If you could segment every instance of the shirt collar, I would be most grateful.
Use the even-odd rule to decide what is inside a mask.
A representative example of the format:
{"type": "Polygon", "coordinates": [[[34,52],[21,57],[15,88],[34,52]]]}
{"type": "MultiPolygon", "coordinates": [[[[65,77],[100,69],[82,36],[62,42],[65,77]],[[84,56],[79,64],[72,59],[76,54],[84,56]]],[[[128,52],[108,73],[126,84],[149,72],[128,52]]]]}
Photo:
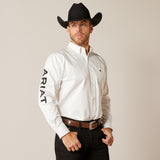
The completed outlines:
{"type": "MultiPolygon", "coordinates": [[[[72,49],[73,50],[77,53],[83,54],[84,52],[86,55],[85,48],[74,43],[70,41],[67,47],[68,48],[72,49]]],[[[91,45],[89,45],[90,47],[88,54],[88,55],[92,53],[93,51],[93,47],[92,49],[91,45]]]]}

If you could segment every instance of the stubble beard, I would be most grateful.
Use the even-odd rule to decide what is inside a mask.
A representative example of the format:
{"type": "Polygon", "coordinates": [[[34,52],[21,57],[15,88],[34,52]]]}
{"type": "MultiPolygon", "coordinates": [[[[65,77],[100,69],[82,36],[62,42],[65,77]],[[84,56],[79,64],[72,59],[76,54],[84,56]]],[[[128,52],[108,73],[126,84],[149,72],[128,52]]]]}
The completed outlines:
{"type": "Polygon", "coordinates": [[[84,38],[77,38],[76,35],[70,35],[71,40],[78,45],[83,46],[88,44],[89,40],[89,35],[84,35],[83,33],[84,38]]]}

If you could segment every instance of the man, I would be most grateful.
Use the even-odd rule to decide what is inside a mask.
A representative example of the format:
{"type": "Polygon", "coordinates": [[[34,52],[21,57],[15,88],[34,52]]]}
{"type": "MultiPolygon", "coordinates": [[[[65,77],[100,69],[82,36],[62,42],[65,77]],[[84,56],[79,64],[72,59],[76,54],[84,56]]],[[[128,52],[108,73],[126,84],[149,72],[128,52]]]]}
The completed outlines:
{"type": "Polygon", "coordinates": [[[102,20],[102,14],[99,12],[91,19],[89,11],[82,3],[76,4],[74,3],[71,7],[68,14],[68,21],[64,21],[59,17],[56,18],[62,27],[66,28],[71,40],[66,48],[49,55],[45,63],[44,70],[40,84],[39,91],[39,105],[47,121],[56,133],[55,140],[55,151],[57,160],[109,160],[109,155],[108,146],[111,146],[113,142],[110,107],[110,99],[108,94],[107,75],[107,68],[105,62],[101,56],[93,52],[93,48],[89,44],[89,38],[94,26],[95,26],[102,20]]]}

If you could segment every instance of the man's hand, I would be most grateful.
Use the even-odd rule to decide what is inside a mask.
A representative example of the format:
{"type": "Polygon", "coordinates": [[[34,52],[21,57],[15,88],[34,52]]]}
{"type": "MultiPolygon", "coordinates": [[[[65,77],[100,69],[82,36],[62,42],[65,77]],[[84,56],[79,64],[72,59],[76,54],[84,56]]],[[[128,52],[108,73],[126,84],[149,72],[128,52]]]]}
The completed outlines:
{"type": "Polygon", "coordinates": [[[101,129],[103,132],[107,137],[108,138],[102,138],[102,142],[110,146],[112,145],[113,141],[112,129],[110,128],[103,128],[101,129]]]}
{"type": "Polygon", "coordinates": [[[68,151],[73,151],[73,153],[76,149],[76,151],[80,149],[78,148],[81,148],[81,144],[77,137],[77,132],[69,132],[69,133],[63,136],[62,139],[62,140],[68,151]]]}

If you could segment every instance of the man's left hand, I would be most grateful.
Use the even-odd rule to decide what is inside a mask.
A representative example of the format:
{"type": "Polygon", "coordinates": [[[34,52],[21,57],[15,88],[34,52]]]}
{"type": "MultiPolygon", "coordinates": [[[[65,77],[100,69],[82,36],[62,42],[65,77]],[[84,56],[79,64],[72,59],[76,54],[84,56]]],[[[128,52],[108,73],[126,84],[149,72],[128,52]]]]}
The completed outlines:
{"type": "Polygon", "coordinates": [[[106,138],[102,138],[102,142],[108,145],[109,146],[111,146],[113,142],[113,138],[114,140],[112,133],[112,129],[110,128],[103,128],[101,129],[106,136],[106,138]]]}

